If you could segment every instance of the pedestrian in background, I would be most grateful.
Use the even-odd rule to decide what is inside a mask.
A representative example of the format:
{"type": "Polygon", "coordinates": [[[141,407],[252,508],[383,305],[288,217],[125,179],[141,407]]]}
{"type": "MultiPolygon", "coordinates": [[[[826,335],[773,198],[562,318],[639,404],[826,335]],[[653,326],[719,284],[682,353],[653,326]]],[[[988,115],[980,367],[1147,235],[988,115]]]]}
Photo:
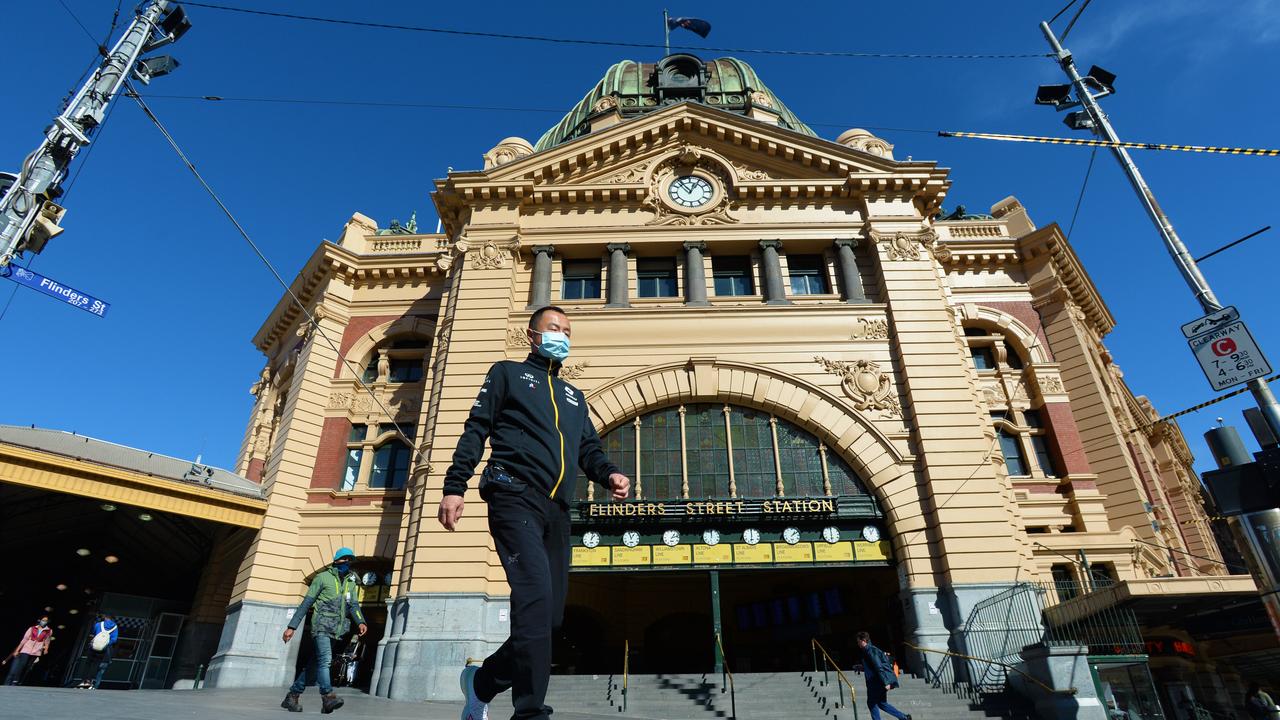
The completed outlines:
{"type": "Polygon", "coordinates": [[[315,651],[307,665],[298,675],[280,706],[292,712],[302,712],[300,698],[310,677],[314,677],[322,697],[322,714],[331,713],[344,705],[344,700],[335,694],[332,686],[331,669],[334,642],[348,632],[348,617],[357,624],[358,634],[362,637],[368,630],[359,606],[358,584],[356,574],[350,567],[356,555],[352,549],[344,547],[336,551],[333,563],[314,578],[305,597],[295,612],[283,634],[283,642],[289,642],[310,611],[311,615],[311,632],[315,651]]]}
{"type": "Polygon", "coordinates": [[[37,623],[28,629],[23,635],[17,647],[5,660],[10,663],[5,682],[6,685],[19,685],[28,667],[39,661],[39,658],[47,654],[52,637],[52,630],[49,626],[49,616],[41,616],[37,623]]]}
{"type": "Polygon", "coordinates": [[[868,632],[858,632],[856,638],[863,655],[864,674],[867,690],[867,703],[872,720],[880,720],[882,710],[900,720],[913,720],[911,715],[903,713],[887,702],[888,692],[900,686],[892,664],[884,652],[872,644],[868,632]]]}
{"type": "Polygon", "coordinates": [[[90,634],[88,659],[83,672],[82,680],[78,687],[82,689],[98,689],[113,657],[114,647],[119,637],[119,628],[111,614],[102,613],[98,615],[90,634]],[[89,673],[94,673],[96,667],[96,672],[91,679],[89,673]]]}
{"type": "Polygon", "coordinates": [[[1245,699],[1245,708],[1250,720],[1273,720],[1280,717],[1280,712],[1271,696],[1262,690],[1258,683],[1254,683],[1249,686],[1245,699]]]}

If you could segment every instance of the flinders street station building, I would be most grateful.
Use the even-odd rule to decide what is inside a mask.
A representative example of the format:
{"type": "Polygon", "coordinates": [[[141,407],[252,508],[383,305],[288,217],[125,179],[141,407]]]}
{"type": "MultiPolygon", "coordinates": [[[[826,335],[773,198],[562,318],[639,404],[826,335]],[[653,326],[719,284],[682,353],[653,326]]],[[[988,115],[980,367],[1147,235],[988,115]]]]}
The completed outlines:
{"type": "MultiPolygon", "coordinates": [[[[445,532],[436,520],[445,471],[489,366],[528,355],[525,327],[533,309],[559,305],[573,321],[573,351],[560,373],[582,392],[609,455],[633,481],[632,497],[615,503],[581,480],[572,506],[572,567],[565,622],[555,645],[555,674],[600,677],[629,673],[789,673],[812,670],[817,646],[852,676],[856,631],[868,630],[908,674],[986,691],[1008,684],[1044,708],[1075,702],[1084,718],[1115,706],[1137,717],[1191,718],[1185,704],[1238,709],[1247,682],[1280,680],[1280,653],[1250,576],[1206,505],[1187,442],[1125,378],[1105,339],[1117,322],[1061,230],[1010,195],[980,214],[948,208],[949,172],[934,162],[899,158],[892,144],[862,129],[820,138],[742,61],[674,54],[655,63],[619,62],[540,138],[509,137],[476,152],[476,168],[449,172],[432,190],[440,233],[352,214],[335,242],[321,241],[290,288],[270,312],[252,340],[265,357],[238,463],[226,473],[247,520],[212,529],[188,605],[167,611],[187,618],[172,669],[200,665],[209,686],[280,686],[294,675],[299,643],[278,638],[312,578],[343,545],[356,550],[370,632],[357,685],[397,700],[455,699],[459,668],[495,649],[509,633],[509,593],[473,480],[458,532],[445,532]]],[[[22,444],[47,455],[58,452],[10,428],[0,433],[0,454],[22,444]]],[[[233,502],[207,488],[187,502],[233,502]]]]}

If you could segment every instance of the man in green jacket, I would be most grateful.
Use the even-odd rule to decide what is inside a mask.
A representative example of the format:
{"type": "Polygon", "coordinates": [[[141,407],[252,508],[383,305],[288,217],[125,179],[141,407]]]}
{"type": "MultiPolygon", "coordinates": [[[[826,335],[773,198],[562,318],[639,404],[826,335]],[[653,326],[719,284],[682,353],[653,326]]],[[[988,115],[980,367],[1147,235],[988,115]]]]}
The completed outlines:
{"type": "Polygon", "coordinates": [[[316,650],[307,666],[296,678],[281,706],[292,712],[301,712],[300,696],[305,690],[308,674],[314,674],[322,697],[322,714],[328,714],[345,704],[333,691],[330,675],[333,642],[348,631],[348,617],[357,624],[358,633],[362,636],[367,632],[367,625],[359,607],[358,582],[350,566],[356,555],[351,549],[344,547],[336,551],[333,563],[314,578],[306,595],[294,614],[283,634],[283,641],[288,644],[309,610],[311,614],[311,632],[316,650]]]}

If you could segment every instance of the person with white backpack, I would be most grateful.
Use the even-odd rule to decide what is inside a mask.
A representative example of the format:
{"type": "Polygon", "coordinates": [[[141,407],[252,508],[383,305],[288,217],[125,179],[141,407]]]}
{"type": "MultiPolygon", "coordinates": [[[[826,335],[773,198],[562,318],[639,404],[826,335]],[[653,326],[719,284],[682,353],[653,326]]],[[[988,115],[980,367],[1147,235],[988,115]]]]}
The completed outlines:
{"type": "Polygon", "coordinates": [[[110,614],[100,613],[90,632],[88,660],[84,669],[84,676],[78,687],[82,689],[97,689],[112,659],[114,647],[119,637],[119,628],[110,614]],[[96,669],[96,672],[91,679],[88,675],[96,669]]]}

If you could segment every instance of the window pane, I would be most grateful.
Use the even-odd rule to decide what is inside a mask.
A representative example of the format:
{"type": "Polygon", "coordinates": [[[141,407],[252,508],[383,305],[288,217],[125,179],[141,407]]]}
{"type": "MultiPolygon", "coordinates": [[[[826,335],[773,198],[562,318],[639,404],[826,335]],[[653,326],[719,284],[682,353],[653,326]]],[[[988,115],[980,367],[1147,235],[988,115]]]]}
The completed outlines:
{"type": "MultiPolygon", "coordinates": [[[[410,439],[415,439],[415,426],[411,423],[400,423],[399,428],[400,432],[410,439]]],[[[378,436],[386,433],[395,432],[397,426],[393,423],[381,423],[378,427],[378,436]]]]}
{"type": "Polygon", "coordinates": [[[970,350],[976,370],[993,370],[996,366],[994,355],[990,347],[972,347],[970,350]]]}
{"type": "Polygon", "coordinates": [[[666,258],[641,258],[637,260],[638,291],[639,297],[673,297],[677,296],[676,264],[674,259],[666,258]]]}
{"type": "Polygon", "coordinates": [[[375,352],[370,358],[362,374],[361,379],[363,383],[370,383],[377,380],[379,354],[375,352]]]}
{"type": "Polygon", "coordinates": [[[401,383],[417,382],[422,380],[423,376],[423,366],[421,358],[414,358],[410,359],[392,359],[390,362],[390,382],[401,383]]]}
{"type": "Polygon", "coordinates": [[[1097,588],[1107,587],[1115,583],[1115,579],[1114,574],[1109,564],[1103,563],[1092,563],[1089,567],[1089,573],[1094,587],[1097,588]]]}
{"type": "Polygon", "coordinates": [[[348,438],[349,443],[365,441],[368,426],[361,424],[351,426],[348,438]]]}
{"type": "Polygon", "coordinates": [[[1019,353],[1011,344],[1006,341],[1004,347],[1006,352],[1007,362],[1010,367],[1016,369],[1020,369],[1024,367],[1023,361],[1019,353]]]}
{"type": "Polygon", "coordinates": [[[1009,476],[1024,476],[1029,474],[1026,459],[1023,454],[1021,446],[1017,436],[1004,429],[998,429],[1001,449],[1009,476]]]}
{"type": "Polygon", "coordinates": [[[1056,477],[1062,476],[1057,467],[1049,450],[1046,437],[1039,435],[1033,435],[1030,439],[1040,470],[1046,475],[1056,477]]]}
{"type": "Polygon", "coordinates": [[[964,335],[967,337],[984,337],[989,335],[988,331],[982,328],[976,327],[964,327],[964,335]]]}
{"type": "Polygon", "coordinates": [[[428,340],[419,338],[407,338],[394,341],[390,346],[390,349],[423,349],[429,346],[428,340]]]}
{"type": "Polygon", "coordinates": [[[645,499],[677,499],[681,497],[682,480],[680,421],[677,407],[647,414],[641,418],[640,439],[641,452],[639,473],[645,499]]]}
{"type": "Polygon", "coordinates": [[[687,408],[686,417],[686,428],[688,448],[688,469],[690,493],[691,498],[729,497],[729,481],[727,443],[722,407],[714,405],[694,405],[687,408]]]}
{"type": "Polygon", "coordinates": [[[402,489],[406,484],[412,450],[400,440],[392,440],[375,449],[374,463],[370,477],[370,488],[379,489],[402,489]]]}
{"type": "Polygon", "coordinates": [[[719,296],[740,296],[753,294],[751,271],[749,258],[743,257],[712,257],[712,266],[715,294],[719,296]]]}
{"type": "Polygon", "coordinates": [[[828,474],[830,478],[833,495],[839,496],[844,495],[868,495],[865,487],[859,477],[843,458],[833,451],[828,450],[827,455],[828,474]]]}
{"type": "Polygon", "coordinates": [[[1026,410],[1024,413],[1025,422],[1028,427],[1035,428],[1040,428],[1044,427],[1041,415],[1038,410],[1026,410]]]}
{"type": "Polygon", "coordinates": [[[824,495],[821,459],[817,438],[804,430],[780,419],[777,424],[778,442],[784,489],[787,496],[804,497],[820,497],[824,495]]]}
{"type": "Polygon", "coordinates": [[[749,409],[733,408],[730,415],[732,437],[734,478],[738,497],[776,497],[777,476],[773,448],[772,434],[768,414],[749,409]]]}
{"type": "Polygon", "coordinates": [[[1059,601],[1062,602],[1069,600],[1077,596],[1078,590],[1071,567],[1064,564],[1054,564],[1051,569],[1058,596],[1059,601]]]}
{"type": "Polygon", "coordinates": [[[599,260],[573,261],[565,260],[563,264],[563,276],[562,299],[598,299],[601,295],[601,266],[599,260]]]}
{"type": "MultiPolygon", "coordinates": [[[[602,438],[602,442],[604,450],[609,459],[618,466],[621,472],[634,480],[635,476],[635,428],[629,421],[605,434],[602,438]]],[[[586,502],[588,487],[590,481],[584,472],[579,468],[575,490],[575,500],[586,502]]],[[[597,486],[595,496],[597,500],[604,499],[605,495],[601,489],[597,486]]]]}
{"type": "MultiPolygon", "coordinates": [[[[355,489],[358,478],[360,462],[362,458],[363,450],[359,448],[347,449],[347,454],[345,467],[341,481],[340,489],[344,491],[350,491],[355,489]]],[[[358,426],[363,430],[363,426],[358,426]]]]}
{"type": "Polygon", "coordinates": [[[791,291],[793,295],[803,295],[824,294],[828,292],[825,262],[821,255],[788,255],[788,264],[791,281],[791,291]]]}

